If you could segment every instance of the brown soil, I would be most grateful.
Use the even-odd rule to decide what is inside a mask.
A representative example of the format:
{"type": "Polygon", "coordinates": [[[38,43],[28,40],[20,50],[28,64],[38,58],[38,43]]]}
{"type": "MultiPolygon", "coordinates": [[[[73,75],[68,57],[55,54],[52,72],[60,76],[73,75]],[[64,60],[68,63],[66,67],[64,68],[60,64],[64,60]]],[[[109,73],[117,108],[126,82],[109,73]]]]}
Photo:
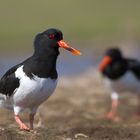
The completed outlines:
{"type": "MultiPolygon", "coordinates": [[[[20,131],[15,122],[13,112],[2,109],[0,111],[0,140],[140,140],[140,118],[135,115],[136,107],[138,103],[137,97],[131,94],[127,94],[123,96],[120,100],[120,104],[118,112],[120,117],[118,122],[112,122],[108,120],[101,118],[104,113],[109,110],[110,100],[109,93],[103,85],[100,75],[96,71],[90,70],[78,76],[60,78],[59,84],[55,92],[51,98],[46,102],[42,105],[40,107],[36,116],[35,125],[35,130],[30,132],[20,131]]],[[[26,113],[21,115],[25,122],[28,123],[28,117],[26,113]]]]}

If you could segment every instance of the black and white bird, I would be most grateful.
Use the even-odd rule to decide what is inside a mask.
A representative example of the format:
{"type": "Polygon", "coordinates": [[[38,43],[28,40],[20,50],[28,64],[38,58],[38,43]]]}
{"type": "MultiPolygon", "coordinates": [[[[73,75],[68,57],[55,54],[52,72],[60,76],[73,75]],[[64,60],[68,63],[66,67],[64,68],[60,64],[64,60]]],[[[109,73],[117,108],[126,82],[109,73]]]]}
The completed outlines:
{"type": "MultiPolygon", "coordinates": [[[[102,74],[103,75],[106,86],[109,88],[112,93],[111,94],[112,104],[111,109],[109,113],[108,112],[106,116],[108,119],[115,120],[117,117],[117,112],[119,93],[124,93],[131,92],[138,95],[140,98],[140,63],[138,60],[131,58],[125,58],[122,53],[120,49],[116,48],[111,48],[107,50],[104,57],[99,66],[99,70],[102,74]]],[[[139,111],[140,114],[140,105],[138,109],[139,111]]]]}
{"type": "Polygon", "coordinates": [[[33,128],[34,115],[35,115],[38,108],[40,104],[46,100],[54,91],[57,85],[57,77],[58,77],[56,68],[56,64],[57,58],[59,54],[59,49],[60,47],[65,49],[71,52],[76,55],[81,55],[80,51],[77,50],[69,46],[63,39],[63,35],[61,31],[57,29],[53,28],[52,28],[36,35],[34,42],[34,51],[33,55],[21,63],[13,67],[7,71],[1,79],[0,82],[0,106],[10,109],[14,109],[15,119],[21,130],[32,130],[33,128]],[[29,127],[23,123],[19,115],[19,113],[25,110],[27,108],[30,112],[29,117],[30,123],[30,127],[29,127]]]}

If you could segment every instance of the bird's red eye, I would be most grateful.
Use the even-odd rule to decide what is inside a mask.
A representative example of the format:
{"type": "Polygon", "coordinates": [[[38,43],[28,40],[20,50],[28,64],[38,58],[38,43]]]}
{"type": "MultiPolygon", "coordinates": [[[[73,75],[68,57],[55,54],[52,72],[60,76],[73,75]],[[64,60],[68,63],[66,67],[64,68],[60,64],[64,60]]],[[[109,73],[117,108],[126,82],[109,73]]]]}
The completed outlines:
{"type": "Polygon", "coordinates": [[[56,36],[54,34],[50,34],[49,37],[51,39],[52,39],[56,36]]]}

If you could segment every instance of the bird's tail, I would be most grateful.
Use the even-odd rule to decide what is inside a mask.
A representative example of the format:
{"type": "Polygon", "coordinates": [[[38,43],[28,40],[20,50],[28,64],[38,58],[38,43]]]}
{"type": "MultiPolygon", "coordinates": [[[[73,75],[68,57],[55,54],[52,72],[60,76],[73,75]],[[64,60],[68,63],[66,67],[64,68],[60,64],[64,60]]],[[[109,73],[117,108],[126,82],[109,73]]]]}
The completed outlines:
{"type": "Polygon", "coordinates": [[[6,96],[0,93],[0,106],[4,106],[3,105],[6,100],[6,96]]]}
{"type": "Polygon", "coordinates": [[[2,107],[12,110],[13,108],[11,105],[10,101],[11,100],[7,99],[7,96],[0,93],[0,107],[2,107]]]}

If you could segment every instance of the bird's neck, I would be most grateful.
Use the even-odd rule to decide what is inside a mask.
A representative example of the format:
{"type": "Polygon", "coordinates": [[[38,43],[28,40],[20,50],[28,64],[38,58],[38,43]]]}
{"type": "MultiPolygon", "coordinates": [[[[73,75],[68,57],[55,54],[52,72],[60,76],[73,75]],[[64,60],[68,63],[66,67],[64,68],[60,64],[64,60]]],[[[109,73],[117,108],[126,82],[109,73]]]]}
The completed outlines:
{"type": "Polygon", "coordinates": [[[56,63],[58,55],[58,53],[47,54],[47,52],[45,56],[42,52],[42,55],[40,55],[36,53],[35,52],[31,58],[30,58],[28,62],[24,68],[24,71],[27,73],[25,74],[32,78],[33,75],[35,75],[42,78],[50,78],[55,79],[57,78],[56,63]]]}

